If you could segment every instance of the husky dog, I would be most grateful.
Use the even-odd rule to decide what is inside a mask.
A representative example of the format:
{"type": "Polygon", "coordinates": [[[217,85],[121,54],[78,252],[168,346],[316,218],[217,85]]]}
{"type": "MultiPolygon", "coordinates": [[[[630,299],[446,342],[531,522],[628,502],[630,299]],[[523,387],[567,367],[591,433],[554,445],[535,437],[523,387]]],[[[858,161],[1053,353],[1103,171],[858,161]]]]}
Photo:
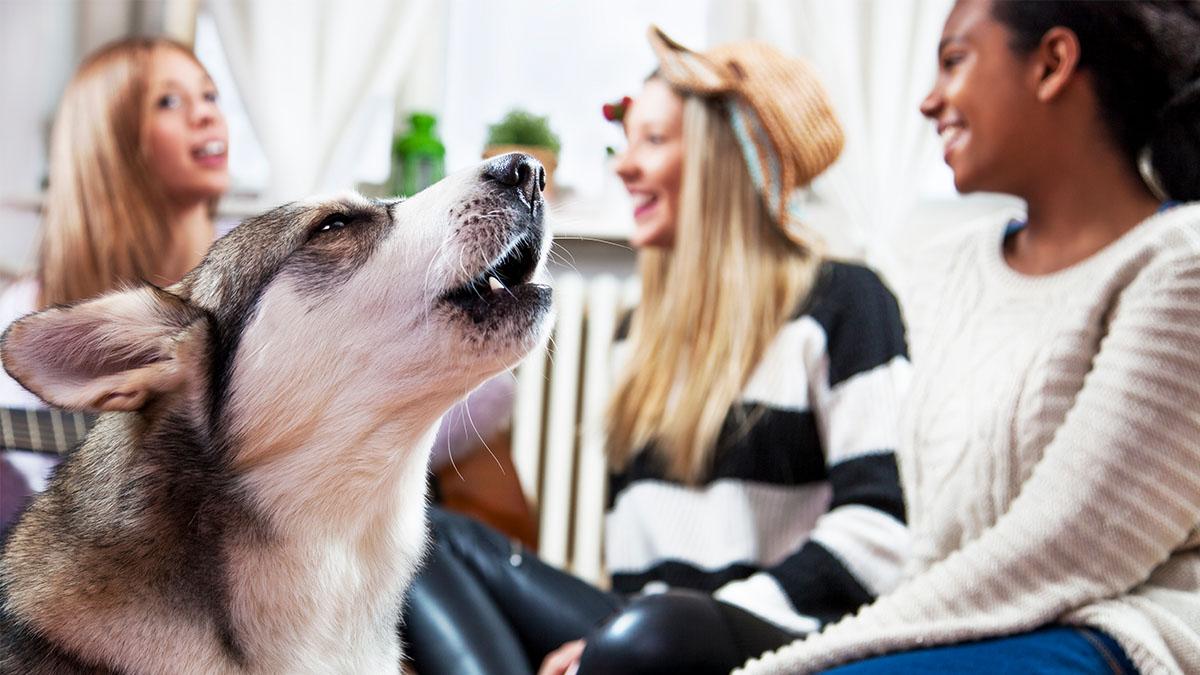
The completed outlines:
{"type": "Polygon", "coordinates": [[[396,628],[401,601],[425,548],[426,459],[442,412],[490,376],[512,366],[544,337],[552,296],[542,280],[548,239],[543,228],[543,168],[527,155],[509,154],[453,176],[405,201],[372,201],[356,195],[286,205],[247,221],[215,243],[201,264],[174,287],[138,288],[28,316],[6,331],[0,353],[11,376],[54,406],[104,412],[86,440],[64,463],[12,532],[0,563],[0,673],[397,673],[402,652],[396,628]]]}

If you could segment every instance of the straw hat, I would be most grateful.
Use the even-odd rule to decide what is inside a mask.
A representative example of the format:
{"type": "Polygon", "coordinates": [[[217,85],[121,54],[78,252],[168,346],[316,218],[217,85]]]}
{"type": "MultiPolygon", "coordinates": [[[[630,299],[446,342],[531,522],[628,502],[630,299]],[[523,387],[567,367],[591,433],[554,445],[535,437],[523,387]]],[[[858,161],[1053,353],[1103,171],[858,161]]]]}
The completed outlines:
{"type": "Polygon", "coordinates": [[[668,83],[683,91],[703,96],[719,96],[727,99],[731,121],[752,175],[770,210],[789,238],[798,239],[789,226],[799,223],[794,191],[806,186],[838,158],[844,143],[843,131],[833,112],[828,96],[813,70],[805,61],[787,56],[769,44],[755,41],[728,43],[702,53],[693,52],[674,41],[656,26],[651,26],[648,39],[660,62],[659,73],[668,83]]]}

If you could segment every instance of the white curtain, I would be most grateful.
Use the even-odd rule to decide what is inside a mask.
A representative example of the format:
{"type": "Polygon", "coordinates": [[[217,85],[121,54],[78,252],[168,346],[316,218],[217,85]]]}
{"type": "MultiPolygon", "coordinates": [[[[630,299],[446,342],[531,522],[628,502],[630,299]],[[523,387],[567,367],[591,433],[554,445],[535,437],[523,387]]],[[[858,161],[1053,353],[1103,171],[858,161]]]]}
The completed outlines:
{"type": "MultiPolygon", "coordinates": [[[[380,182],[386,176],[396,94],[417,69],[441,69],[443,61],[440,51],[445,27],[444,9],[437,0],[360,0],[346,4],[323,0],[206,0],[247,113],[269,164],[269,180],[261,200],[274,203],[349,187],[361,180],[380,182]]],[[[422,75],[419,81],[437,83],[441,78],[422,75]]],[[[435,95],[419,95],[420,102],[439,98],[435,95]]]]}
{"type": "Polygon", "coordinates": [[[792,54],[806,58],[816,67],[829,91],[846,132],[846,147],[840,160],[813,185],[813,207],[822,209],[828,234],[858,256],[887,273],[896,272],[892,251],[924,192],[928,197],[931,172],[941,172],[937,138],[930,123],[921,117],[917,106],[932,85],[936,67],[936,45],[952,0],[755,0],[744,3],[714,3],[709,23],[714,42],[750,38],[763,39],[792,54]]]}

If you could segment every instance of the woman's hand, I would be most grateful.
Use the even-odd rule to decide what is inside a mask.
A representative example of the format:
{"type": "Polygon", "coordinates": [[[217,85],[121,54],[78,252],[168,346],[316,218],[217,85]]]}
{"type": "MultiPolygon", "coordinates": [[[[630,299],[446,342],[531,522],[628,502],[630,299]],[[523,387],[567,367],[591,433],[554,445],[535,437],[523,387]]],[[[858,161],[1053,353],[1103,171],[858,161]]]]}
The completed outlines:
{"type": "Polygon", "coordinates": [[[545,657],[538,671],[538,675],[574,675],[579,666],[579,661],[586,644],[585,640],[580,639],[565,643],[545,657]]]}

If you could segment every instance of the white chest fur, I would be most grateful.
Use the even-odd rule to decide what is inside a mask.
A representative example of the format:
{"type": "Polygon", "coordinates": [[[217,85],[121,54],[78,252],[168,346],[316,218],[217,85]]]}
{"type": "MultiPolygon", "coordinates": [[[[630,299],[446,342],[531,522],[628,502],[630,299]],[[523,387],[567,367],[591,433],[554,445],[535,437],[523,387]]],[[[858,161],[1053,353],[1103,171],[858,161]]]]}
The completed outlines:
{"type": "MultiPolygon", "coordinates": [[[[267,512],[286,516],[275,521],[287,524],[273,541],[264,546],[236,547],[229,555],[233,588],[230,600],[235,633],[254,673],[379,673],[399,671],[401,651],[397,628],[403,593],[418,568],[426,543],[424,508],[426,459],[432,431],[408,449],[391,451],[395,458],[357,480],[345,475],[354,469],[341,466],[336,480],[310,476],[311,480],[292,482],[293,493],[261,492],[267,512]]],[[[270,484],[279,485],[277,471],[305,473],[301,468],[285,464],[260,469],[277,474],[270,484]]]]}

